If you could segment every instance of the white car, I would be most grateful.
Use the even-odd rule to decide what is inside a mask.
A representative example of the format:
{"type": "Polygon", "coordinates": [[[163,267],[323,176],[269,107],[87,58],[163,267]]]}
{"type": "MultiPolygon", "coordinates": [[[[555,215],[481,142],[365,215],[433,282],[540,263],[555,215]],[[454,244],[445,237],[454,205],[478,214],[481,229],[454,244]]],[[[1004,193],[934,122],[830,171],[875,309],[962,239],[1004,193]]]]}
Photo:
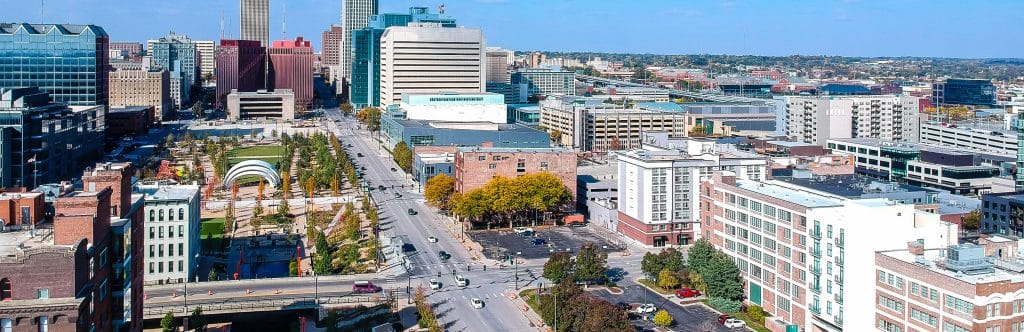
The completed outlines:
{"type": "Polygon", "coordinates": [[[639,306],[635,309],[635,312],[639,314],[643,314],[652,313],[656,311],[657,309],[653,304],[647,303],[649,304],[643,304],[639,306]]]}
{"type": "Polygon", "coordinates": [[[464,287],[468,286],[469,282],[469,280],[462,275],[456,275],[455,278],[458,287],[464,287]]]}
{"type": "Polygon", "coordinates": [[[725,327],[730,328],[740,328],[745,327],[745,322],[741,320],[733,318],[729,318],[731,319],[726,320],[724,324],[725,327]]]}
{"type": "Polygon", "coordinates": [[[429,283],[431,291],[432,290],[437,290],[441,288],[442,286],[441,284],[438,280],[434,279],[430,279],[429,283]]]}
{"type": "Polygon", "coordinates": [[[437,243],[438,241],[439,240],[435,237],[431,236],[427,238],[428,242],[433,243],[437,243]]]}
{"type": "Polygon", "coordinates": [[[530,227],[516,227],[512,229],[514,230],[514,232],[518,234],[521,234],[529,232],[532,233],[534,230],[530,227]]]}
{"type": "Polygon", "coordinates": [[[476,309],[480,309],[484,307],[484,303],[481,299],[477,298],[472,298],[471,300],[472,306],[476,309]]]}

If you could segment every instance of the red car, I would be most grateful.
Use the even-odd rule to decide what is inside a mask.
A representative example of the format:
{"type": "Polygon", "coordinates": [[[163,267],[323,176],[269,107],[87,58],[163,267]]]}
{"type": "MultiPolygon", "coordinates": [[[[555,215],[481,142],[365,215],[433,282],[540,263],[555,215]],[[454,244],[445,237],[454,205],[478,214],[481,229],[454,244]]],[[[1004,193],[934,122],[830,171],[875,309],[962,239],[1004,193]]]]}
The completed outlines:
{"type": "Polygon", "coordinates": [[[699,290],[688,288],[684,288],[676,291],[675,295],[679,298],[684,298],[697,297],[701,296],[701,292],[699,290]]]}
{"type": "Polygon", "coordinates": [[[718,317],[718,320],[719,324],[723,324],[724,325],[727,320],[731,318],[731,316],[723,314],[718,317]]]}

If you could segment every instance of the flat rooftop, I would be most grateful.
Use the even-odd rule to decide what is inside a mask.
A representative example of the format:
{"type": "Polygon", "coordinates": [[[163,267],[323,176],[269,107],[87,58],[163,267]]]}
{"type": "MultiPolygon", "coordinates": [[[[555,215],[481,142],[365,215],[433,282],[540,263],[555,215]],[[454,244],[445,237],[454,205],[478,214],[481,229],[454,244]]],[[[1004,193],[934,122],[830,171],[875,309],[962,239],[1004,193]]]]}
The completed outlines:
{"type": "Polygon", "coordinates": [[[780,185],[774,180],[769,180],[766,182],[759,182],[740,179],[736,179],[736,186],[740,188],[790,202],[810,208],[830,207],[841,206],[844,204],[838,199],[824,196],[811,192],[797,189],[792,187],[780,185]]]}
{"type": "MultiPolygon", "coordinates": [[[[906,250],[883,251],[878,254],[893,258],[907,263],[914,264],[914,266],[920,268],[952,278],[975,285],[980,284],[1004,281],[1017,282],[1024,282],[1024,274],[996,267],[990,272],[978,274],[969,274],[959,273],[942,267],[941,264],[944,264],[945,259],[942,255],[946,249],[926,249],[920,258],[906,250]]],[[[1019,258],[1012,260],[1006,260],[1002,262],[1009,265],[1019,264],[1024,264],[1019,258]]]]}
{"type": "Polygon", "coordinates": [[[200,189],[198,185],[170,185],[148,184],[140,184],[137,189],[145,195],[146,200],[189,200],[195,197],[200,189]]]}
{"type": "Polygon", "coordinates": [[[53,230],[49,228],[40,228],[35,230],[17,230],[0,233],[0,260],[8,259],[15,256],[26,249],[44,247],[51,247],[71,249],[73,246],[54,246],[53,230]]]}
{"type": "Polygon", "coordinates": [[[472,152],[495,153],[574,153],[572,149],[560,147],[540,148],[525,148],[503,147],[489,147],[474,146],[470,147],[458,147],[459,152],[472,152]]]}
{"type": "Polygon", "coordinates": [[[454,130],[492,131],[525,132],[536,132],[537,130],[522,125],[514,124],[498,124],[487,122],[454,122],[404,119],[395,119],[393,120],[406,128],[420,128],[424,129],[431,128],[435,129],[454,130]]]}

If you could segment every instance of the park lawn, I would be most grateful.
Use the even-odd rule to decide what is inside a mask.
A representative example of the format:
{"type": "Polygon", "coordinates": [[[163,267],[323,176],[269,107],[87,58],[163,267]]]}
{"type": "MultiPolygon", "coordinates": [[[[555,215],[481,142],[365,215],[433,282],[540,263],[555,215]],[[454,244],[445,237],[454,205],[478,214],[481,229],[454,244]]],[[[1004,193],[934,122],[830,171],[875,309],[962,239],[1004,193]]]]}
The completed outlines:
{"type": "Polygon", "coordinates": [[[673,295],[675,291],[671,290],[666,290],[662,288],[657,286],[653,280],[645,279],[638,279],[637,282],[642,285],[661,294],[668,295],[673,295]]]}
{"type": "Polygon", "coordinates": [[[236,158],[247,159],[252,159],[247,157],[279,156],[283,155],[284,147],[279,145],[268,145],[266,146],[253,146],[233,149],[227,152],[227,156],[232,159],[236,158]]]}
{"type": "Polygon", "coordinates": [[[222,244],[225,219],[223,218],[208,218],[202,220],[200,233],[201,245],[201,251],[207,252],[212,251],[222,251],[223,247],[223,242],[222,244]]]}
{"type": "Polygon", "coordinates": [[[279,157],[273,157],[253,158],[240,157],[236,158],[228,158],[228,168],[232,167],[237,164],[247,160],[262,160],[272,165],[276,168],[280,168],[279,163],[285,158],[279,157]]]}

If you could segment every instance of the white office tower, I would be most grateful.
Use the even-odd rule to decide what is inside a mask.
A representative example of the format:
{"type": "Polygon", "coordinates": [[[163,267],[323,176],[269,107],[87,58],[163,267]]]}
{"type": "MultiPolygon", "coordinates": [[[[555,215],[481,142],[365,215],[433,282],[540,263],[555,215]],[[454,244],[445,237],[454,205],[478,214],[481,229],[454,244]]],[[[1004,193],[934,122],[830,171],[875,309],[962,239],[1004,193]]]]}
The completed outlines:
{"type": "MultiPolygon", "coordinates": [[[[378,0],[342,0],[342,26],[344,33],[338,53],[339,58],[338,62],[340,71],[339,76],[348,80],[351,74],[352,61],[354,49],[353,50],[352,32],[367,27],[370,16],[378,14],[379,3],[378,0]]],[[[341,84],[338,84],[338,92],[342,91],[341,84]]]]}
{"type": "Polygon", "coordinates": [[[270,47],[269,32],[269,0],[240,0],[240,40],[247,40],[260,41],[262,46],[266,47],[270,47]]]}
{"type": "Polygon", "coordinates": [[[383,106],[400,103],[404,94],[469,93],[482,93],[486,91],[486,70],[485,41],[481,30],[468,28],[445,28],[435,23],[413,23],[408,26],[387,28],[381,37],[380,63],[380,104],[383,106]]]}

